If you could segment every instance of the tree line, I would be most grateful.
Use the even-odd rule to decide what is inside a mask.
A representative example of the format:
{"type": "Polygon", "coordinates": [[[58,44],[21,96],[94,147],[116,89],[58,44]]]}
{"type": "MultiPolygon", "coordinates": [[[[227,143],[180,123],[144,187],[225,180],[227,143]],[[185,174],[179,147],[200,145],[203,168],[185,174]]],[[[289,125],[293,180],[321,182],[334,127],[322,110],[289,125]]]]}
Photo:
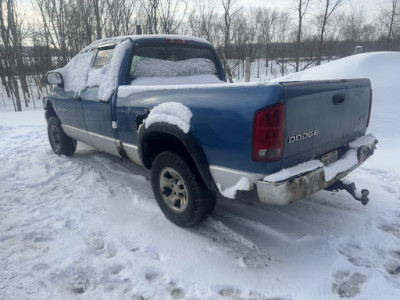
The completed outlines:
{"type": "Polygon", "coordinates": [[[42,79],[47,71],[64,65],[80,50],[95,40],[113,36],[136,34],[137,25],[141,25],[142,34],[187,34],[207,39],[216,47],[222,59],[228,80],[232,82],[236,70],[232,61],[238,63],[243,62],[246,57],[262,60],[267,73],[273,61],[278,62],[282,76],[288,72],[297,71],[316,65],[327,59],[334,59],[352,54],[355,46],[362,44],[367,51],[384,50],[400,51],[400,0],[378,0],[378,10],[373,18],[367,18],[366,9],[351,0],[293,0],[290,8],[280,9],[267,7],[273,0],[265,2],[265,7],[243,7],[239,0],[34,0],[0,0],[0,76],[3,93],[14,105],[16,112],[36,103],[33,101],[49,91],[42,79]]]}

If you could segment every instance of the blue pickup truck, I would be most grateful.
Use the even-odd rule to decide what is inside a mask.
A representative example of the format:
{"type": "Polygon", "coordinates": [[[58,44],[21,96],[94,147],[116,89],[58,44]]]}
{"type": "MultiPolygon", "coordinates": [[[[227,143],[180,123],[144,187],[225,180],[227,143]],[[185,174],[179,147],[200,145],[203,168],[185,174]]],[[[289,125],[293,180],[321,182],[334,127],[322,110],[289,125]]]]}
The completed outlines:
{"type": "Polygon", "coordinates": [[[357,192],[353,183],[341,179],[372,155],[377,141],[373,135],[366,133],[370,117],[372,101],[371,85],[368,79],[359,79],[328,81],[229,84],[217,53],[208,41],[194,37],[166,35],[142,35],[111,38],[94,42],[79,53],[64,67],[50,72],[46,75],[47,83],[54,85],[54,92],[43,100],[50,144],[56,154],[69,156],[73,154],[79,141],[151,169],[151,182],[156,201],[167,218],[179,226],[192,226],[204,220],[214,209],[217,192],[228,198],[235,198],[237,191],[256,191],[261,203],[282,205],[298,200],[323,189],[334,190],[345,189],[364,204],[368,202],[368,191],[357,192]]]}

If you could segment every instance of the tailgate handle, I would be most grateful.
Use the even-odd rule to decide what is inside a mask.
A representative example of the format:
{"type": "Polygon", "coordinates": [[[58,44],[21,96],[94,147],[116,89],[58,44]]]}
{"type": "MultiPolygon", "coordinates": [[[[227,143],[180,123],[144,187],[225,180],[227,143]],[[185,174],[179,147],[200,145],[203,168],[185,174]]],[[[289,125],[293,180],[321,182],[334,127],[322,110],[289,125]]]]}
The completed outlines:
{"type": "Polygon", "coordinates": [[[342,104],[345,100],[345,95],[343,94],[337,94],[339,95],[334,95],[333,98],[333,103],[334,105],[338,105],[342,104]]]}

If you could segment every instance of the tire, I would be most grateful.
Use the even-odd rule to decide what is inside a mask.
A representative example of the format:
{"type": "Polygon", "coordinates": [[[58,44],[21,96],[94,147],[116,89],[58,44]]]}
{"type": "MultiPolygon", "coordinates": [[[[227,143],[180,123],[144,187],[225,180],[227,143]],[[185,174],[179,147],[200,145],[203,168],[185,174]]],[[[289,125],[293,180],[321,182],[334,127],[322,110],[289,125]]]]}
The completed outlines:
{"type": "Polygon", "coordinates": [[[154,160],[151,175],[151,181],[154,195],[159,206],[162,211],[167,218],[178,226],[187,227],[193,226],[199,223],[208,217],[212,212],[216,203],[216,194],[208,189],[205,185],[193,163],[183,157],[172,152],[167,151],[159,154],[154,160]]]}
{"type": "Polygon", "coordinates": [[[62,129],[60,121],[55,116],[48,118],[48,138],[53,152],[59,155],[63,155],[70,156],[74,154],[76,150],[76,144],[77,146],[76,140],[72,139],[66,135],[63,129],[62,129]]]}

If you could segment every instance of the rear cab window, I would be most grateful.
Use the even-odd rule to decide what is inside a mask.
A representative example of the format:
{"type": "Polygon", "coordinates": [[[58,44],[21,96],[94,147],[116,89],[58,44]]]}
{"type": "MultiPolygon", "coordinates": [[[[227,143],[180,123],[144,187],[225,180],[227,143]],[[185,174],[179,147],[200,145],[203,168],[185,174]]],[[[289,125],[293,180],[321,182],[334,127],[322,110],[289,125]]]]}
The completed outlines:
{"type": "Polygon", "coordinates": [[[209,48],[197,46],[180,44],[140,44],[135,46],[131,62],[129,73],[130,85],[165,84],[205,83],[221,83],[220,76],[218,71],[217,62],[213,52],[209,48]]]}

